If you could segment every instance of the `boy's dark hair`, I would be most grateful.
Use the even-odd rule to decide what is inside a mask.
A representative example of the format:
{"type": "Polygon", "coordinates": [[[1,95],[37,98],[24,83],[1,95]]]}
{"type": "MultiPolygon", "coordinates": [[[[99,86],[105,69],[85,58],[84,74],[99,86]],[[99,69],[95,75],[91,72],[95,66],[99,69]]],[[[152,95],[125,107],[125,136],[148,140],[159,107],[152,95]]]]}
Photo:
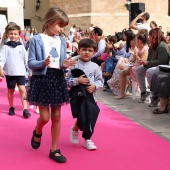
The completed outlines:
{"type": "Polygon", "coordinates": [[[14,24],[15,25],[9,25],[7,29],[7,33],[8,32],[12,30],[18,30],[20,35],[21,29],[18,25],[14,24]]]}
{"type": "Polygon", "coordinates": [[[97,32],[98,36],[102,36],[103,32],[103,30],[97,27],[94,27],[93,33],[94,31],[95,35],[97,32]]]}
{"type": "Polygon", "coordinates": [[[88,38],[83,38],[85,39],[80,40],[78,44],[78,49],[82,48],[86,48],[91,47],[95,50],[93,51],[96,51],[96,45],[93,40],[92,40],[88,38]]]}

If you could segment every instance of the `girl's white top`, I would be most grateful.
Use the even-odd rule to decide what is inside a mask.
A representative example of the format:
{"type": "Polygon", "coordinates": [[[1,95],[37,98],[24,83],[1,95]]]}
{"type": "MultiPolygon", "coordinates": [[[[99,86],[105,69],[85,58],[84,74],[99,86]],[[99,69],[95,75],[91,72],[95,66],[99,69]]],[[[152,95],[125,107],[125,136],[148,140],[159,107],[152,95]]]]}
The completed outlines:
{"type": "Polygon", "coordinates": [[[54,36],[52,37],[44,34],[40,34],[44,44],[45,50],[45,54],[47,58],[50,54],[50,57],[51,61],[50,68],[53,68],[60,69],[60,63],[59,65],[60,57],[61,41],[59,37],[58,36],[54,36]]]}

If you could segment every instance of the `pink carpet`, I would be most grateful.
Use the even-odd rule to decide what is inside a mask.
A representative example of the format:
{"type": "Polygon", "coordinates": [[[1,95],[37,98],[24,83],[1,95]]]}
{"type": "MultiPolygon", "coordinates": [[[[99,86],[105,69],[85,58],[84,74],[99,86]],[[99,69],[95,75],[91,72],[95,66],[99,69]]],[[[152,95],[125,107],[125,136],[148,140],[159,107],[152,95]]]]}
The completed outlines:
{"type": "Polygon", "coordinates": [[[113,111],[108,107],[99,102],[101,112],[96,126],[95,133],[92,139],[98,148],[96,151],[89,151],[82,147],[83,141],[80,133],[80,144],[76,145],[71,144],[69,140],[69,135],[70,127],[73,125],[74,121],[71,116],[70,107],[69,105],[62,107],[62,122],[59,146],[62,152],[67,158],[67,162],[64,164],[59,164],[48,158],[48,155],[50,148],[51,141],[50,136],[50,122],[44,127],[41,147],[37,150],[33,150],[30,145],[30,141],[36,120],[38,116],[35,112],[35,109],[31,110],[32,116],[28,119],[24,119],[22,116],[22,109],[18,91],[15,95],[15,105],[16,115],[11,117],[7,115],[8,109],[8,104],[6,96],[6,85],[4,79],[0,86],[0,170],[52,170],[56,169],[63,170],[170,170],[170,143],[161,138],[155,134],[145,129],[117,112],[113,111]]]}

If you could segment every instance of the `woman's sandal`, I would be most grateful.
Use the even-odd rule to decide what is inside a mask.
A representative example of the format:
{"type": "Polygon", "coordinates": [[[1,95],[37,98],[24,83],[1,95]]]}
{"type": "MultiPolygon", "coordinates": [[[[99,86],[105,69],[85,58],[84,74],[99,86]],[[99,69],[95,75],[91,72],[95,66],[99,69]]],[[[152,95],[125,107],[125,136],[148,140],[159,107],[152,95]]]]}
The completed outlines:
{"type": "Polygon", "coordinates": [[[60,149],[58,149],[52,152],[50,149],[49,157],[59,163],[65,163],[66,161],[66,157],[65,157],[62,155],[61,154],[60,149]],[[60,156],[56,156],[55,154],[57,153],[61,155],[60,156]]]}
{"type": "Polygon", "coordinates": [[[153,114],[160,114],[169,113],[169,110],[166,109],[161,111],[159,108],[157,110],[156,108],[153,112],[153,114]]]}
{"type": "Polygon", "coordinates": [[[116,96],[113,98],[117,100],[122,99],[126,97],[126,93],[125,95],[120,96],[116,96]]]}
{"type": "Polygon", "coordinates": [[[33,149],[38,149],[40,147],[42,134],[36,134],[36,129],[35,131],[34,129],[33,134],[31,141],[31,145],[33,149]],[[39,138],[40,138],[40,141],[38,142],[37,143],[34,139],[34,137],[39,138]]]}

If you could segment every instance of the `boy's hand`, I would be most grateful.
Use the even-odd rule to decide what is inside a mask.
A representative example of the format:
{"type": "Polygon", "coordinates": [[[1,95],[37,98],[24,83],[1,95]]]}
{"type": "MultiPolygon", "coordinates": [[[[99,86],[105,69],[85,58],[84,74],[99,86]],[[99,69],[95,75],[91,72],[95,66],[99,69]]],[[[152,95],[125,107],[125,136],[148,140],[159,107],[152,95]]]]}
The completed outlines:
{"type": "Polygon", "coordinates": [[[89,79],[85,77],[85,74],[81,76],[78,78],[78,83],[81,84],[88,85],[89,83],[89,79]]]}
{"type": "Polygon", "coordinates": [[[88,93],[93,93],[95,91],[96,87],[94,84],[89,84],[86,88],[88,93]]]}
{"type": "Polygon", "coordinates": [[[50,59],[50,55],[45,59],[44,64],[45,66],[49,67],[51,62],[50,59]]]}
{"type": "Polygon", "coordinates": [[[1,66],[0,69],[0,77],[4,77],[6,73],[5,72],[2,68],[1,66]]]}

